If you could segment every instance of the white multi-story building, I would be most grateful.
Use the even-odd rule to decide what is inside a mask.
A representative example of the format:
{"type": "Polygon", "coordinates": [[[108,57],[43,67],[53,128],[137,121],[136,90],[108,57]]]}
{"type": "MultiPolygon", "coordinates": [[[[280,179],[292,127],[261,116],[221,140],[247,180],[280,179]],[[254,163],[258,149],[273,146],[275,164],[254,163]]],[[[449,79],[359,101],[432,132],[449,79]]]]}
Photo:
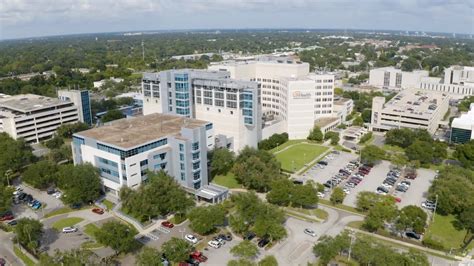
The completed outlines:
{"type": "Polygon", "coordinates": [[[385,131],[396,128],[425,129],[432,134],[434,134],[444,116],[449,108],[449,96],[445,94],[421,91],[419,90],[404,90],[386,103],[384,97],[374,97],[372,104],[372,114],[370,128],[368,129],[375,131],[385,131]]]}
{"type": "Polygon", "coordinates": [[[338,117],[342,123],[346,120],[349,115],[353,112],[354,105],[354,101],[352,99],[346,98],[336,98],[338,99],[334,99],[333,106],[334,104],[334,112],[338,117]]]}
{"type": "Polygon", "coordinates": [[[155,113],[167,113],[181,115],[187,117],[206,120],[213,123],[215,135],[215,144],[219,147],[226,147],[237,152],[246,146],[257,147],[258,142],[261,138],[262,121],[260,97],[260,91],[257,83],[253,82],[229,79],[229,72],[182,69],[184,70],[170,70],[157,73],[147,73],[143,75],[142,85],[144,97],[143,102],[143,111],[145,115],[155,113]]]}
{"type": "Polygon", "coordinates": [[[57,93],[60,100],[74,103],[78,110],[79,121],[80,121],[89,125],[92,125],[92,115],[90,103],[89,92],[88,90],[58,90],[57,93]]]}
{"type": "Polygon", "coordinates": [[[450,139],[452,143],[465,143],[471,141],[469,140],[474,140],[474,103],[471,103],[470,109],[466,114],[462,114],[461,116],[453,119],[451,126],[451,134],[450,139]]]}
{"type": "Polygon", "coordinates": [[[71,123],[75,123],[79,121],[78,111],[73,102],[67,101],[62,101],[58,99],[42,96],[30,94],[23,94],[14,96],[0,95],[0,132],[7,132],[13,139],[23,138],[27,142],[32,143],[36,143],[49,138],[55,133],[57,128],[63,124],[71,123]]]}
{"type": "Polygon", "coordinates": [[[231,78],[253,81],[258,83],[261,88],[261,102],[264,124],[262,135],[263,140],[275,133],[288,132],[290,139],[301,138],[306,138],[309,132],[314,127],[316,119],[332,116],[332,108],[334,84],[334,75],[323,73],[309,73],[309,63],[300,62],[292,58],[284,57],[262,57],[255,60],[245,61],[227,61],[211,64],[208,69],[218,71],[229,72],[231,78]]]}
{"type": "MultiPolygon", "coordinates": [[[[206,121],[187,118],[182,116],[167,114],[152,114],[139,117],[120,119],[99,127],[74,134],[72,145],[74,164],[90,163],[98,168],[106,191],[117,194],[122,186],[127,186],[133,188],[137,187],[147,179],[147,171],[157,171],[162,170],[174,177],[176,181],[189,191],[199,196],[209,189],[208,184],[207,151],[208,142],[213,136],[213,125],[206,121]]],[[[214,201],[222,199],[223,194],[212,195],[209,200],[214,201]]]]}
{"type": "Polygon", "coordinates": [[[450,94],[454,96],[469,96],[474,95],[474,67],[458,66],[451,66],[445,70],[444,78],[428,77],[422,78],[421,82],[417,88],[425,90],[441,92],[450,94]]]}
{"type": "Polygon", "coordinates": [[[406,72],[396,68],[392,67],[384,67],[370,70],[369,77],[369,85],[381,88],[394,89],[409,89],[418,88],[422,78],[429,77],[429,72],[424,70],[417,70],[410,72],[406,72]]]}

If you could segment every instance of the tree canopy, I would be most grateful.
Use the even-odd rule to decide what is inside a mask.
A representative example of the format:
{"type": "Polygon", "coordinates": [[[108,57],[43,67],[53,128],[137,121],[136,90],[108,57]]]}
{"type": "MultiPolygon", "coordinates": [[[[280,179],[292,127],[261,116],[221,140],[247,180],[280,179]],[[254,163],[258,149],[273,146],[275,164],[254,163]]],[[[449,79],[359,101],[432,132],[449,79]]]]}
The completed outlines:
{"type": "Polygon", "coordinates": [[[208,158],[210,162],[211,160],[211,176],[222,175],[226,175],[232,168],[234,164],[235,159],[235,155],[231,150],[224,148],[217,148],[209,152],[208,158]]]}
{"type": "Polygon", "coordinates": [[[230,251],[232,254],[242,258],[245,258],[250,259],[255,257],[258,253],[258,247],[253,243],[248,240],[244,240],[237,245],[233,247],[230,251]]]}
{"type": "Polygon", "coordinates": [[[321,142],[324,138],[324,136],[319,126],[316,126],[312,129],[311,129],[307,138],[309,140],[321,142]]]}
{"type": "Polygon", "coordinates": [[[290,205],[294,207],[311,207],[316,205],[318,201],[317,194],[317,190],[312,184],[308,183],[304,185],[300,185],[294,184],[291,180],[285,179],[281,179],[273,182],[271,187],[271,191],[265,196],[270,203],[282,206],[286,206],[290,205]]]}
{"type": "Polygon", "coordinates": [[[224,208],[220,205],[213,205],[211,206],[202,206],[194,208],[189,212],[187,216],[190,221],[190,228],[194,231],[202,235],[206,235],[214,231],[216,226],[224,224],[225,220],[226,213],[224,208]]]}
{"type": "Polygon", "coordinates": [[[17,224],[15,227],[15,232],[17,239],[19,243],[33,252],[37,252],[36,251],[40,244],[40,240],[43,234],[43,224],[39,221],[35,219],[27,218],[22,218],[17,220],[17,224]]]}
{"type": "Polygon", "coordinates": [[[116,253],[127,253],[137,249],[139,247],[139,243],[134,238],[137,233],[136,229],[125,224],[120,222],[115,221],[111,221],[104,224],[101,229],[95,232],[95,237],[98,242],[102,244],[110,247],[116,251],[116,253]]]}
{"type": "Polygon", "coordinates": [[[186,240],[174,237],[172,237],[169,241],[165,242],[162,246],[162,251],[166,258],[171,261],[177,263],[181,262],[189,258],[189,255],[193,249],[192,245],[188,242],[186,240]]]}

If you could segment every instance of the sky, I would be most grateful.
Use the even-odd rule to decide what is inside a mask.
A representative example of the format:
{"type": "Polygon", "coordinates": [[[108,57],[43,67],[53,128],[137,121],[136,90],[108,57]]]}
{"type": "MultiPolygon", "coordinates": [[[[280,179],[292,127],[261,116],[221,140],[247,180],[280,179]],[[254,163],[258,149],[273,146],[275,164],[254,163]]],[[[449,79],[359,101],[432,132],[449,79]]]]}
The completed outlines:
{"type": "Polygon", "coordinates": [[[293,28],[334,29],[404,30],[474,34],[474,0],[0,0],[0,39],[6,39],[84,33],[157,30],[194,29],[293,28]]]}

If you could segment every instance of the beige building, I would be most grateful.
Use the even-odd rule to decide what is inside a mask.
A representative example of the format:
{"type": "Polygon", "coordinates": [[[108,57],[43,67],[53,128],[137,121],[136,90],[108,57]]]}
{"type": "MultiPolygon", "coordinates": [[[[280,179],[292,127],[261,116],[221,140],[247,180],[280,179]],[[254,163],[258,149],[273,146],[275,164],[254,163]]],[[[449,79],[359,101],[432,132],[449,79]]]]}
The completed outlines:
{"type": "Polygon", "coordinates": [[[55,133],[57,128],[63,124],[79,122],[79,118],[77,108],[72,101],[62,101],[59,99],[30,94],[23,94],[14,96],[0,95],[0,132],[7,132],[13,139],[24,138],[26,142],[32,143],[36,143],[49,138],[55,133]]]}
{"type": "Polygon", "coordinates": [[[375,131],[387,131],[391,129],[398,128],[425,129],[432,134],[434,134],[444,116],[448,110],[449,106],[449,96],[445,94],[421,91],[417,90],[404,90],[386,103],[384,97],[374,97],[372,105],[372,118],[370,126],[370,130],[375,131]]]}
{"type": "Polygon", "coordinates": [[[384,68],[371,69],[369,76],[369,85],[374,86],[379,88],[396,89],[409,89],[418,88],[422,78],[429,76],[429,72],[425,70],[417,70],[410,72],[406,72],[396,68],[392,67],[382,67],[384,68]]]}

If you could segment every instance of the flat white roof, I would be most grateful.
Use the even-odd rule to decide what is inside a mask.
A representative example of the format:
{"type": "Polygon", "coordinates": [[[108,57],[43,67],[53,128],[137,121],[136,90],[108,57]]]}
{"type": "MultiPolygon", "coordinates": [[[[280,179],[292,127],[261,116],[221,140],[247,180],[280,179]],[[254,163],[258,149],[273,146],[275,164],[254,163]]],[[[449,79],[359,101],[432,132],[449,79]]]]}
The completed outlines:
{"type": "Polygon", "coordinates": [[[452,123],[452,127],[461,128],[471,130],[471,129],[474,125],[474,103],[471,103],[470,108],[470,109],[466,114],[462,114],[460,117],[456,118],[453,119],[452,123]]]}

